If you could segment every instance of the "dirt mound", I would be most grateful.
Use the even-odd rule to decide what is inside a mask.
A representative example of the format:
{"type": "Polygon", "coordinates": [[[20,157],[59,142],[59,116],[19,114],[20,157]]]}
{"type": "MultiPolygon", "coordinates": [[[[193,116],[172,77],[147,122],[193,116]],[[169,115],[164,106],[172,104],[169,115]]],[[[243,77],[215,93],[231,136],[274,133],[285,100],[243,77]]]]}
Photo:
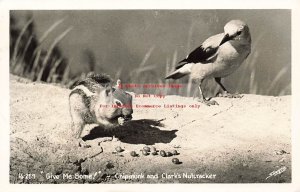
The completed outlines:
{"type": "Polygon", "coordinates": [[[10,86],[10,122],[11,130],[10,183],[17,183],[150,183],[206,183],[210,182],[217,183],[281,182],[291,182],[291,96],[278,97],[247,95],[240,99],[214,98],[221,105],[208,107],[190,98],[175,96],[167,96],[163,98],[156,98],[152,95],[148,98],[134,98],[134,106],[133,121],[122,127],[107,131],[96,125],[88,125],[85,129],[85,140],[92,146],[88,148],[80,148],[71,136],[70,119],[68,108],[68,95],[70,90],[47,84],[33,83],[11,75],[10,86]],[[168,157],[150,154],[145,156],[140,150],[146,145],[170,152],[176,149],[179,154],[168,157]],[[161,105],[159,109],[140,107],[135,107],[146,104],[161,105]],[[129,154],[134,150],[139,156],[133,157],[129,154]],[[172,163],[173,158],[179,158],[179,164],[172,163]],[[118,146],[122,148],[124,152],[115,152],[118,146]]]}

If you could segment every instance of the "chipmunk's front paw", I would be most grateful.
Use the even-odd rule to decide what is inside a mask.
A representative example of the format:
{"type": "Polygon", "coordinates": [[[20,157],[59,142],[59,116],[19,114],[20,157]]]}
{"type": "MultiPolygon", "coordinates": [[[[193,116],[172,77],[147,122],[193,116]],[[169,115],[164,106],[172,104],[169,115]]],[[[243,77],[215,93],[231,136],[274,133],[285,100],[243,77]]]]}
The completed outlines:
{"type": "Polygon", "coordinates": [[[92,147],[90,146],[92,145],[87,144],[86,142],[81,139],[79,139],[78,144],[79,147],[88,148],[92,147]]]}
{"type": "Polygon", "coordinates": [[[126,122],[125,118],[121,117],[119,117],[118,120],[118,124],[120,125],[124,125],[125,121],[126,122]]]}
{"type": "Polygon", "coordinates": [[[128,122],[132,119],[132,115],[127,115],[129,116],[123,116],[118,118],[118,124],[122,126],[123,125],[128,122]]]}

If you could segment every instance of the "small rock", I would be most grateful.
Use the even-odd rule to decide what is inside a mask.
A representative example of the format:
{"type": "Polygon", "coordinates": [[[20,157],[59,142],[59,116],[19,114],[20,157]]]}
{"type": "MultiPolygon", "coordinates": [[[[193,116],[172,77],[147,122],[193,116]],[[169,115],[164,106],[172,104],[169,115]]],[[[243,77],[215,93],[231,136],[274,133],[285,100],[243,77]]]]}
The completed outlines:
{"type": "Polygon", "coordinates": [[[166,157],[166,153],[163,149],[162,151],[161,149],[160,154],[162,157],[166,157]]]}
{"type": "Polygon", "coordinates": [[[151,150],[152,152],[156,152],[158,150],[154,147],[152,147],[151,150]]]}
{"type": "Polygon", "coordinates": [[[150,152],[150,147],[146,146],[142,148],[144,149],[143,150],[147,152],[150,152]]]}
{"type": "Polygon", "coordinates": [[[167,152],[166,154],[168,158],[169,157],[173,155],[171,152],[167,152]]]}
{"type": "Polygon", "coordinates": [[[172,163],[177,164],[181,163],[180,162],[178,158],[173,158],[172,161],[172,163]]]}
{"type": "Polygon", "coordinates": [[[144,150],[143,149],[142,154],[145,156],[149,155],[148,154],[148,152],[144,150]]]}
{"type": "Polygon", "coordinates": [[[172,153],[174,155],[178,155],[178,154],[177,150],[173,150],[172,153]]]}
{"type": "Polygon", "coordinates": [[[136,157],[137,155],[138,154],[134,151],[131,151],[130,154],[132,157],[136,157]]]}
{"type": "Polygon", "coordinates": [[[114,149],[118,152],[120,152],[125,151],[119,146],[114,149]]]}

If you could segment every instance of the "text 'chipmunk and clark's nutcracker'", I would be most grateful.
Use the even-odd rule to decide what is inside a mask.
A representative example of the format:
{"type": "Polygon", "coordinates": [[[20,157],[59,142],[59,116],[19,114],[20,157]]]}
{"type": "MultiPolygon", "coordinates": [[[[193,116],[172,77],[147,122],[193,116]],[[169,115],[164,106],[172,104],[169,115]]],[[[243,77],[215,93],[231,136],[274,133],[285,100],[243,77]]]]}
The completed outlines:
{"type": "Polygon", "coordinates": [[[199,93],[200,91],[199,101],[208,105],[214,105],[218,103],[212,100],[206,100],[204,96],[201,88],[201,84],[205,78],[214,78],[216,82],[220,85],[224,92],[226,96],[231,97],[241,97],[238,95],[230,94],[226,89],[221,82],[221,78],[223,78],[229,75],[235,71],[243,62],[251,52],[251,37],[250,33],[249,28],[246,23],[240,20],[232,20],[226,24],[224,28],[224,32],[210,37],[203,42],[200,46],[193,51],[184,59],[176,66],[176,70],[167,76],[165,79],[178,79],[186,75],[190,75],[190,77],[193,81],[199,85],[199,93]]]}

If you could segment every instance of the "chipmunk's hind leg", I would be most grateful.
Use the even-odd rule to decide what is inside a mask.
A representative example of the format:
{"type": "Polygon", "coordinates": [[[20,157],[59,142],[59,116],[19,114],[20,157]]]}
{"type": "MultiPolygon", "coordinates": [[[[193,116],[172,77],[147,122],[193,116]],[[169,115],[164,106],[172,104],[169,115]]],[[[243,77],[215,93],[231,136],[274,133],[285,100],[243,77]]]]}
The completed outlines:
{"type": "Polygon", "coordinates": [[[85,124],[86,124],[84,116],[88,113],[88,110],[85,105],[83,99],[81,95],[76,93],[74,93],[69,96],[69,108],[72,121],[71,125],[72,133],[72,134],[78,141],[79,146],[84,147],[88,146],[87,145],[82,139],[81,135],[83,131],[85,124]]]}

